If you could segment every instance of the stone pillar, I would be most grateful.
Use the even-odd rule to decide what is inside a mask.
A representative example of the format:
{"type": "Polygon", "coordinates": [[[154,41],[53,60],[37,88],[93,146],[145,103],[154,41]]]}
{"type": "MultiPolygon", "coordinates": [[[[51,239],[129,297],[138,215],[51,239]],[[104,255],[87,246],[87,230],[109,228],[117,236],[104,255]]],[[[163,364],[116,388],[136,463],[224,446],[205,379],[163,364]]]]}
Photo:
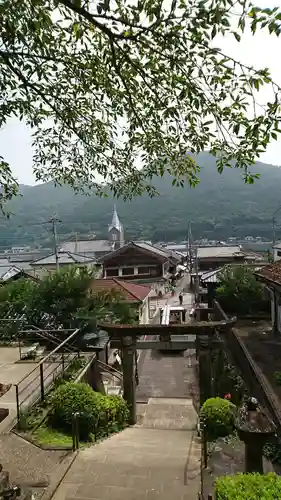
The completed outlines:
{"type": "Polygon", "coordinates": [[[200,406],[202,406],[206,399],[210,398],[212,395],[212,382],[211,363],[211,359],[209,345],[209,340],[207,335],[199,336],[199,351],[198,355],[199,361],[199,377],[200,399],[200,406]]]}
{"type": "Polygon", "coordinates": [[[127,336],[122,339],[122,355],[123,377],[123,396],[128,405],[129,410],[130,414],[129,421],[130,425],[134,425],[137,421],[136,408],[136,392],[135,369],[135,358],[136,342],[131,336],[127,336]]]}
{"type": "Polygon", "coordinates": [[[245,443],[245,473],[258,473],[263,474],[263,448],[268,438],[274,435],[276,431],[275,425],[260,408],[256,399],[254,398],[250,398],[238,411],[235,423],[239,438],[245,443]]]}

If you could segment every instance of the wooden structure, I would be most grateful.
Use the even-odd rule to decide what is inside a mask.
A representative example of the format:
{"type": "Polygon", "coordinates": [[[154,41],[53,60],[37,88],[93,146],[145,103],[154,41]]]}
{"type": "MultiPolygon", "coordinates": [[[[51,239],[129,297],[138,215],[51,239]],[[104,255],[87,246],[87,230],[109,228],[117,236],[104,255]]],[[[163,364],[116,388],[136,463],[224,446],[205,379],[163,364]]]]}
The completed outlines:
{"type": "Polygon", "coordinates": [[[200,381],[204,381],[200,387],[200,398],[202,402],[211,395],[211,371],[209,351],[211,345],[221,344],[222,341],[216,337],[216,333],[227,333],[234,325],[237,319],[233,319],[228,321],[204,321],[193,324],[157,325],[119,325],[103,324],[99,326],[107,332],[110,338],[121,350],[122,354],[123,376],[123,397],[127,402],[130,412],[130,422],[132,425],[136,423],[136,353],[137,349],[182,350],[196,348],[199,361],[199,377],[200,381]],[[155,337],[147,340],[145,336],[155,337]]]}
{"type": "Polygon", "coordinates": [[[130,242],[122,247],[102,257],[100,260],[103,266],[103,277],[118,277],[124,280],[148,280],[157,281],[169,274],[176,272],[176,265],[180,262],[181,257],[164,249],[156,247],[147,243],[139,242],[130,242]]]}

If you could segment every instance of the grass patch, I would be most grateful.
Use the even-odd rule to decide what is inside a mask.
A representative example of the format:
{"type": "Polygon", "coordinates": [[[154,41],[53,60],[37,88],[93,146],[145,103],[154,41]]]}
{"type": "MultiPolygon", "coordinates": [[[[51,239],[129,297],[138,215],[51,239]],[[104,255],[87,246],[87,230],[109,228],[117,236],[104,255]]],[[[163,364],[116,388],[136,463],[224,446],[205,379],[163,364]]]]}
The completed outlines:
{"type": "Polygon", "coordinates": [[[44,445],[59,446],[72,446],[72,436],[66,434],[61,431],[51,428],[46,425],[42,425],[32,433],[32,437],[40,444],[44,445]]]}

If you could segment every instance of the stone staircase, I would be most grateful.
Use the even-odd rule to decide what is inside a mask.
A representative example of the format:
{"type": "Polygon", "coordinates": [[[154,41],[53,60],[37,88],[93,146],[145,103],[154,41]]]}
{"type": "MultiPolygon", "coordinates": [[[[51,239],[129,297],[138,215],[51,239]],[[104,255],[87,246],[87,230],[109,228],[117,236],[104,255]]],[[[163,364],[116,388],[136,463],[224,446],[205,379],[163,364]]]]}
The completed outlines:
{"type": "Polygon", "coordinates": [[[191,400],[183,399],[161,399],[150,399],[143,412],[142,423],[138,424],[108,438],[95,445],[80,451],[56,492],[52,500],[75,500],[80,497],[86,500],[170,500],[174,498],[180,500],[198,500],[198,493],[201,487],[201,477],[200,473],[201,453],[200,441],[197,436],[196,425],[197,416],[191,400]]]}

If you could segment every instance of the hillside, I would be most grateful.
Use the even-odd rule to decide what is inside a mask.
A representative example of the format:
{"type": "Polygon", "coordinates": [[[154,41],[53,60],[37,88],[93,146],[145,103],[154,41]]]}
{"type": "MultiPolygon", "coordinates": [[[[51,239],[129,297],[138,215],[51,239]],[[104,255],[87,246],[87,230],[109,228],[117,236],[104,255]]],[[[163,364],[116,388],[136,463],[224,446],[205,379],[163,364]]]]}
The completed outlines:
{"type": "MultiPolygon", "coordinates": [[[[171,179],[167,176],[156,180],[155,184],[161,195],[150,200],[146,195],[129,202],[117,201],[117,209],[125,228],[126,239],[143,238],[171,241],[185,238],[189,221],[193,221],[193,233],[195,237],[225,238],[232,235],[241,236],[252,235],[267,237],[272,237],[272,214],[281,202],[280,190],[281,184],[281,168],[261,163],[256,164],[254,171],[261,173],[261,178],[253,185],[244,185],[240,170],[226,169],[222,175],[217,174],[214,158],[203,152],[198,159],[201,169],[199,176],[200,184],[195,188],[178,188],[172,187],[171,179]]],[[[58,226],[58,234],[61,240],[76,235],[86,235],[95,233],[97,237],[106,237],[107,227],[111,219],[114,200],[110,197],[101,199],[94,196],[75,195],[69,187],[56,188],[51,184],[43,184],[34,187],[21,186],[22,195],[13,200],[9,207],[14,214],[9,221],[1,219],[1,247],[8,245],[21,245],[41,241],[45,246],[50,244],[51,240],[50,224],[42,224],[56,213],[62,222],[58,226]]]]}

